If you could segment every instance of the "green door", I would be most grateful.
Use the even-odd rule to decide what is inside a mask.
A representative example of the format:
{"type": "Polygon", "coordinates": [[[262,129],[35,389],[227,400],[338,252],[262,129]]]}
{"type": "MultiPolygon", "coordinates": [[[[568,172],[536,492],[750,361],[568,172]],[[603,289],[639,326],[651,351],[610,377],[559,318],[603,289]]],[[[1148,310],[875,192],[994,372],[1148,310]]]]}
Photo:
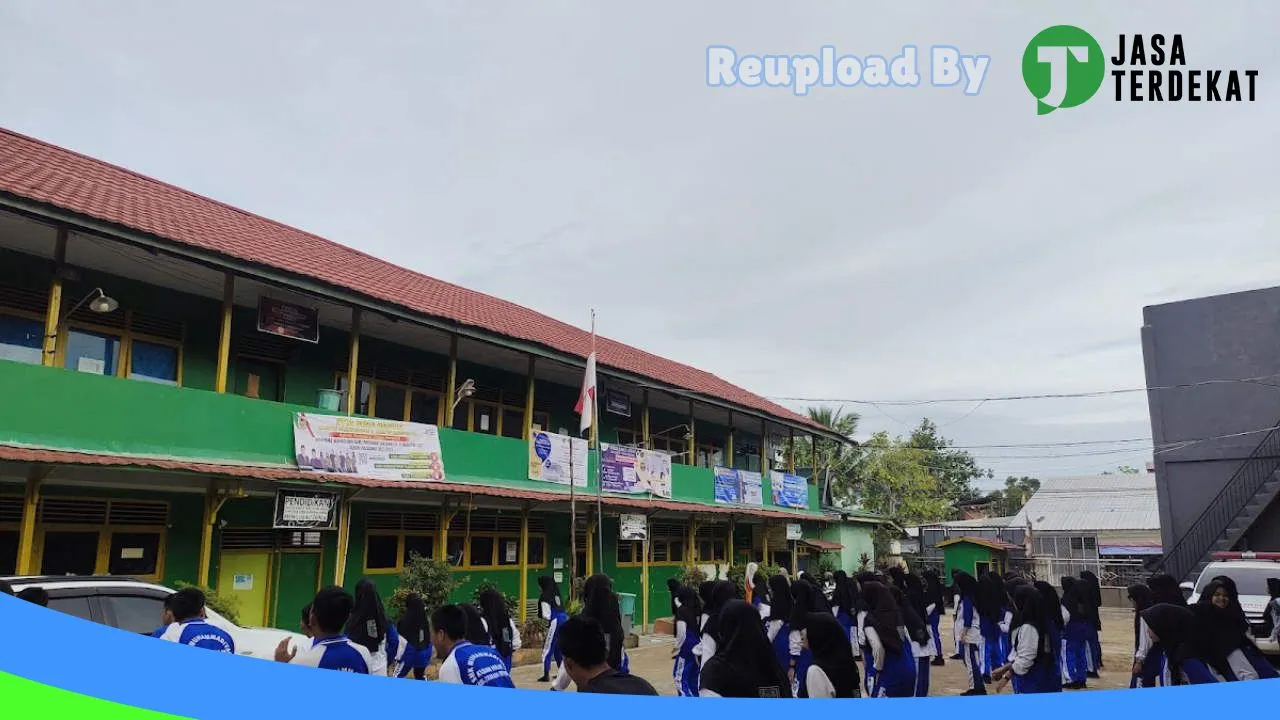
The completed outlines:
{"type": "Polygon", "coordinates": [[[321,556],[319,552],[295,552],[290,551],[279,554],[278,577],[274,611],[271,625],[279,629],[298,632],[301,609],[312,601],[319,587],[319,577],[321,566],[321,556]]]}

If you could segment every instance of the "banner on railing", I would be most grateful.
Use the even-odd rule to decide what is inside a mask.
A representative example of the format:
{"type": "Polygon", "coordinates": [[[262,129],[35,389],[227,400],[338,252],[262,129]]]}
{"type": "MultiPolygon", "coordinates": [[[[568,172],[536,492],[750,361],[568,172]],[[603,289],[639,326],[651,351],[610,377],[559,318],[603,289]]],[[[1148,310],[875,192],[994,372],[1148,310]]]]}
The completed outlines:
{"type": "Polygon", "coordinates": [[[665,498],[671,498],[671,479],[672,465],[670,456],[663,453],[619,445],[603,444],[601,448],[601,464],[600,475],[603,491],[626,494],[639,494],[648,493],[665,498]]]}
{"type": "Polygon", "coordinates": [[[568,485],[572,479],[573,487],[585,487],[587,483],[587,471],[588,445],[587,440],[549,432],[531,432],[529,442],[529,471],[528,476],[529,480],[568,485]]]}
{"type": "Polygon", "coordinates": [[[432,425],[367,418],[304,413],[296,413],[294,424],[295,457],[299,470],[359,476],[374,479],[443,481],[445,477],[438,427],[432,425]]]}
{"type": "Polygon", "coordinates": [[[773,504],[777,506],[796,509],[808,509],[808,490],[805,478],[772,470],[770,475],[773,504]]]}

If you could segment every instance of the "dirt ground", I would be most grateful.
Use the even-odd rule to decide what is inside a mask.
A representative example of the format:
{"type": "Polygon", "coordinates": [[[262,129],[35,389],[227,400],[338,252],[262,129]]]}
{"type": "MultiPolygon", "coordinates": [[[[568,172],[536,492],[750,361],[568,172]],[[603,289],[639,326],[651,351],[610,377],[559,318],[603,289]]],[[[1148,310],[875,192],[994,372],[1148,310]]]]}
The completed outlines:
{"type": "MultiPolygon", "coordinates": [[[[1127,688],[1129,684],[1133,642],[1132,610],[1103,608],[1102,613],[1102,641],[1104,669],[1100,673],[1101,679],[1089,679],[1089,689],[1127,688]]],[[[644,677],[663,695],[675,695],[671,672],[672,641],[670,637],[649,635],[641,638],[639,647],[628,651],[632,673],[644,677]]],[[[944,667],[932,667],[930,696],[958,695],[968,688],[961,662],[948,659],[944,667]]],[[[542,671],[539,664],[516,666],[512,674],[518,687],[529,689],[547,689],[549,684],[536,682],[542,671]]],[[[946,616],[942,621],[943,647],[949,654],[952,650],[952,617],[946,616]]],[[[995,685],[990,685],[987,692],[994,692],[995,685]]],[[[1012,691],[1007,687],[1002,691],[1008,695],[1012,691]]]]}

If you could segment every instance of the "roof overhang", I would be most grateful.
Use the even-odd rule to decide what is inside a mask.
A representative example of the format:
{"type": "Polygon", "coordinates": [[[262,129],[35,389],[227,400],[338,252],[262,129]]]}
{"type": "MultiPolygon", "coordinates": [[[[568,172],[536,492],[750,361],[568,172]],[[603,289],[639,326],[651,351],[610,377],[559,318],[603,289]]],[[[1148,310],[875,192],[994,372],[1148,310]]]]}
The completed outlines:
{"type": "MultiPolygon", "coordinates": [[[[382,314],[388,317],[576,367],[585,368],[586,359],[533,342],[513,338],[444,318],[431,316],[305,276],[188,245],[121,225],[100,220],[53,205],[33,200],[5,191],[0,191],[0,207],[38,221],[65,225],[81,232],[152,251],[159,252],[213,269],[233,272],[256,280],[289,288],[326,300],[382,314]]],[[[664,392],[707,405],[840,442],[851,443],[851,439],[815,423],[772,416],[761,410],[744,406],[639,375],[599,364],[598,375],[619,380],[644,388],[664,392]]]]}
{"type": "MultiPolygon", "coordinates": [[[[406,492],[421,491],[456,496],[478,496],[545,504],[570,503],[572,498],[569,492],[531,490],[476,483],[383,480],[300,471],[286,466],[269,467],[172,458],[92,453],[5,445],[0,445],[0,461],[46,465],[90,466],[157,470],[268,482],[286,485],[326,485],[353,489],[356,493],[363,489],[393,490],[406,492]]],[[[598,499],[601,505],[622,511],[637,511],[644,514],[677,513],[712,517],[818,522],[830,522],[829,518],[819,514],[803,514],[743,506],[719,506],[671,500],[604,494],[599,496],[583,493],[577,495],[577,501],[590,504],[598,499]]]]}

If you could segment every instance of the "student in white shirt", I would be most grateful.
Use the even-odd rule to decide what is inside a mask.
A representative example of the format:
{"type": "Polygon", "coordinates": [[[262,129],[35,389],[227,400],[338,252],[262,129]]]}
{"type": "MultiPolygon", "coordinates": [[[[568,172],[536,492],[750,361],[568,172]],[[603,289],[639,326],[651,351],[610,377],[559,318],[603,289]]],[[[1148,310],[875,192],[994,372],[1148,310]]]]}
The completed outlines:
{"type": "Polygon", "coordinates": [[[356,585],[354,607],[346,627],[346,635],[353,642],[363,647],[369,652],[371,664],[369,670],[370,674],[383,676],[387,675],[387,662],[386,643],[389,624],[382,602],[372,581],[363,577],[356,585]]]}
{"type": "Polygon", "coordinates": [[[859,675],[854,659],[852,644],[843,627],[834,616],[823,613],[811,613],[807,619],[806,640],[812,653],[812,661],[806,672],[805,690],[801,697],[818,698],[857,698],[862,696],[859,675]]]}
{"type": "Polygon", "coordinates": [[[520,635],[516,624],[509,616],[506,609],[506,603],[501,593],[493,589],[488,589],[481,593],[479,600],[483,617],[482,621],[493,645],[510,670],[512,666],[514,652],[521,647],[520,635]]]}
{"type": "Polygon", "coordinates": [[[333,586],[320,590],[311,605],[310,620],[307,624],[312,634],[310,645],[302,648],[291,647],[292,640],[284,638],[275,651],[275,661],[313,667],[369,675],[370,657],[366,648],[350,641],[342,631],[347,624],[354,604],[353,598],[340,587],[333,586]]]}

